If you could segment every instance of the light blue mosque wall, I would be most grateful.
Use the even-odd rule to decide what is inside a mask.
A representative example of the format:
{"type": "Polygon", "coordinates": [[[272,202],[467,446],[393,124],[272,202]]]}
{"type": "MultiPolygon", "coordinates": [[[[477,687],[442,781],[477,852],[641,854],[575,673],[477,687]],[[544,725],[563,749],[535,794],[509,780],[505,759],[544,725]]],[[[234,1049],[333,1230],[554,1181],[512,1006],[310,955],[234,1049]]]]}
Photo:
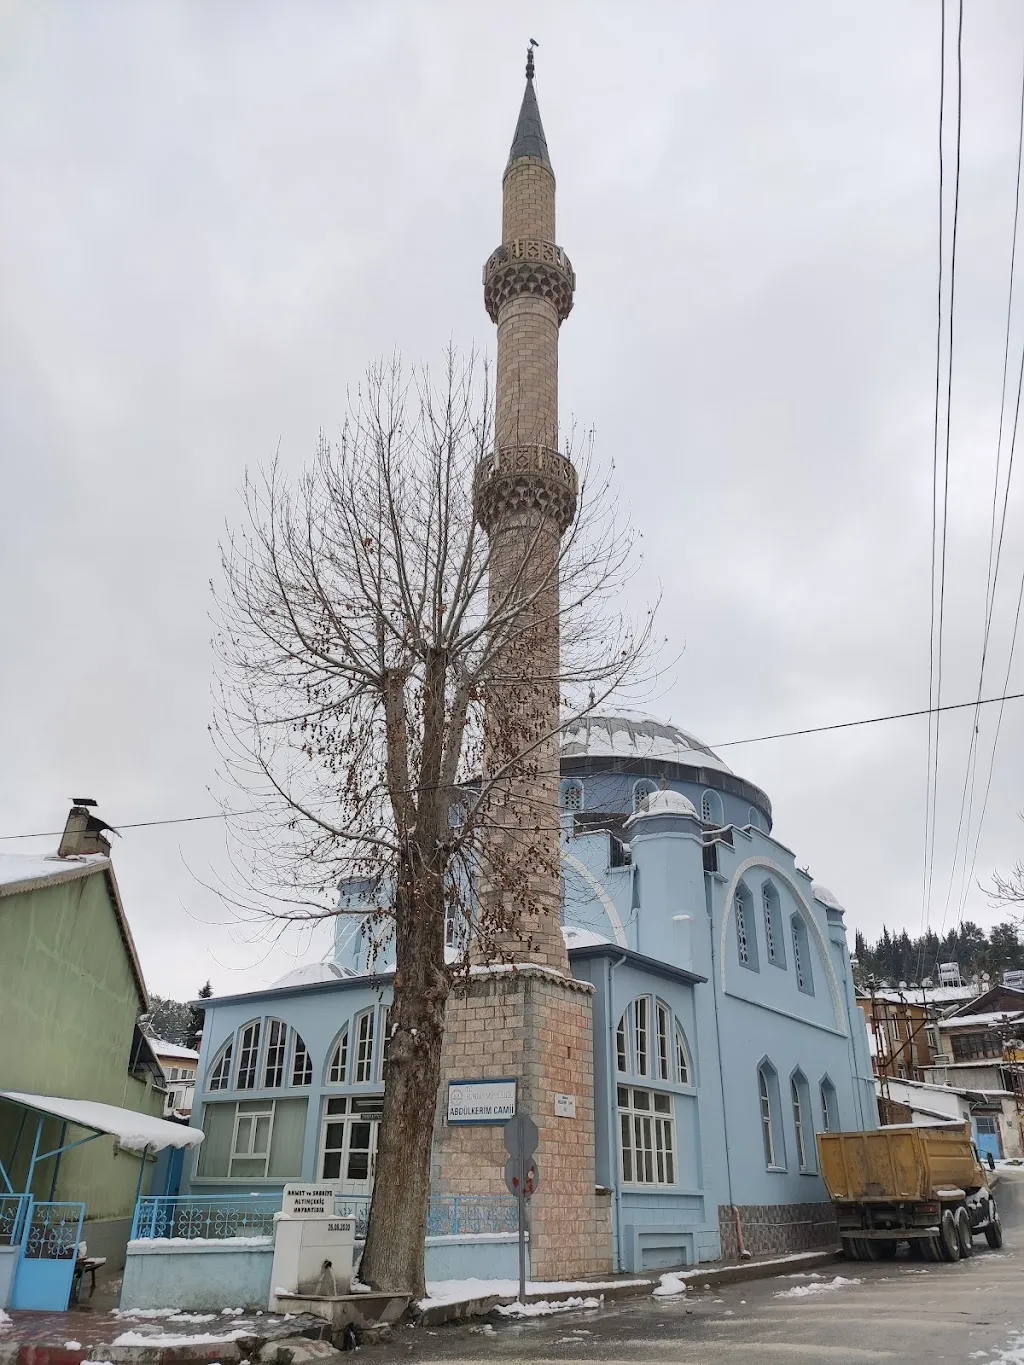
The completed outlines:
{"type": "MultiPolygon", "coordinates": [[[[654,780],[660,787],[661,779],[648,779],[632,774],[594,772],[575,774],[562,780],[580,782],[582,786],[582,811],[629,814],[635,809],[638,782],[642,792],[654,780]]],[[[770,813],[757,803],[715,787],[709,774],[709,782],[666,779],[667,789],[686,796],[700,814],[704,792],[711,790],[712,802],[719,801],[722,806],[714,811],[715,823],[734,824],[740,828],[754,824],[766,830],[771,828],[770,813]]]]}
{"type": "MultiPolygon", "coordinates": [[[[822,1082],[831,1087],[831,1124],[846,1129],[876,1127],[877,1117],[865,1026],[855,999],[842,910],[816,888],[781,843],[751,823],[749,802],[717,789],[730,828],[716,835],[679,796],[700,807],[702,784],[671,781],[625,822],[615,846],[607,830],[591,830],[567,812],[563,821],[564,923],[584,932],[568,935],[572,972],[593,984],[596,1175],[598,1184],[611,1188],[616,1269],[633,1270],[715,1259],[731,1234],[733,1205],[748,1219],[779,1217],[762,1211],[824,1206],[828,1198],[817,1170],[815,1134],[824,1126],[822,1082]],[[658,1096],[673,1124],[672,1180],[639,1182],[623,1178],[621,1087],[658,1096]],[[649,1010],[663,1008],[684,1039],[689,1069],[685,1081],[620,1071],[615,1030],[641,997],[649,1010]],[[774,1160],[767,1161],[758,1068],[763,1063],[771,1080],[769,1103],[774,1160]],[[801,1098],[805,1161],[799,1162],[791,1086],[795,1076],[801,1098]],[[741,959],[738,919],[744,896],[745,964],[741,959]]],[[[193,1122],[201,1123],[207,1103],[308,1096],[301,1179],[317,1179],[323,1105],[327,1097],[381,1095],[379,1055],[375,1056],[372,1079],[358,1086],[351,1081],[352,1033],[348,1084],[329,1087],[324,1072],[341,1027],[368,1009],[376,1010],[375,1046],[379,1049],[391,977],[349,977],[208,1002],[193,1122]],[[209,1093],[210,1070],[226,1040],[255,1017],[282,1019],[303,1038],[313,1065],[311,1086],[255,1089],[209,1093]]],[[[584,777],[584,813],[598,809],[625,816],[632,811],[635,773],[595,772],[584,777]]],[[[195,1194],[279,1188],[283,1179],[215,1180],[192,1173],[195,1194]]],[[[341,944],[337,957],[346,963],[351,952],[341,944]]]]}
{"type": "Polygon", "coordinates": [[[318,1179],[317,1163],[323,1106],[326,1097],[365,1097],[384,1094],[380,1077],[383,1013],[391,999],[390,977],[337,979],[320,985],[305,985],[202,1002],[206,1007],[192,1123],[203,1128],[206,1105],[268,1099],[307,1099],[301,1169],[290,1176],[268,1177],[210,1178],[196,1169],[202,1165],[202,1148],[187,1169],[184,1187],[199,1195],[281,1189],[287,1179],[318,1179]],[[280,1019],[289,1026],[284,1084],[270,1089],[264,1083],[265,1046],[261,1048],[260,1068],[253,1088],[235,1089],[240,1032],[253,1019],[261,1019],[261,1041],[266,1043],[268,1020],[280,1019]],[[370,1080],[357,1084],[351,1079],[354,1042],[351,1023],[367,1010],[374,1010],[374,1052],[370,1080]],[[337,1038],[347,1023],[349,1027],[348,1080],[342,1085],[327,1085],[327,1066],[337,1038]],[[210,1091],[211,1072],[228,1040],[235,1039],[230,1088],[210,1091]],[[312,1067],[312,1082],[306,1086],[290,1085],[296,1033],[308,1049],[312,1067]]]}

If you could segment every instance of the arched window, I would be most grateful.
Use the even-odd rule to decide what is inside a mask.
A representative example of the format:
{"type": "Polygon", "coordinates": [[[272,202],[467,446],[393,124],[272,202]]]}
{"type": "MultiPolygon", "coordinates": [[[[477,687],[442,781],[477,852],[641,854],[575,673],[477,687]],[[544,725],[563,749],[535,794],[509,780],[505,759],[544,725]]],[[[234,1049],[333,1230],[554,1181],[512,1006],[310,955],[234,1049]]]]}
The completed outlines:
{"type": "Polygon", "coordinates": [[[753,828],[761,830],[763,828],[760,814],[756,808],[751,806],[748,811],[748,819],[749,825],[753,828]]]}
{"type": "Polygon", "coordinates": [[[753,911],[750,892],[742,881],[736,887],[734,898],[738,959],[741,966],[754,971],[759,970],[758,961],[756,932],[753,919],[753,911]]]}
{"type": "Polygon", "coordinates": [[[656,1078],[663,1081],[674,1081],[674,1069],[671,1051],[672,1031],[672,1016],[669,1007],[658,999],[655,1003],[656,1035],[657,1044],[656,1055],[656,1078]]]}
{"type": "Polygon", "coordinates": [[[681,1085],[693,1085],[693,1075],[687,1043],[682,1028],[677,1023],[675,1041],[675,1054],[676,1076],[677,1083],[681,1085]]]}
{"type": "Polygon", "coordinates": [[[267,1021],[267,1032],[264,1062],[263,1086],[267,1089],[280,1088],[284,1083],[285,1062],[288,1027],[284,1021],[272,1018],[267,1021]]]}
{"type": "Polygon", "coordinates": [[[836,1091],[834,1086],[829,1077],[824,1076],[820,1084],[820,1094],[822,1110],[823,1132],[833,1132],[839,1130],[838,1106],[836,1091]]]}
{"type": "Polygon", "coordinates": [[[762,902],[766,947],[766,955],[769,962],[783,969],[786,967],[786,957],[784,935],[779,894],[771,880],[766,880],[762,885],[762,902]]]}
{"type": "Polygon", "coordinates": [[[704,823],[719,826],[724,824],[723,804],[718,793],[710,789],[706,789],[703,793],[701,800],[701,818],[704,823]]]}
{"type": "Polygon", "coordinates": [[[567,779],[561,783],[561,803],[562,809],[571,812],[577,812],[583,810],[584,800],[584,789],[582,781],[575,779],[567,779]]]}
{"type": "Polygon", "coordinates": [[[347,1078],[349,1031],[347,1024],[342,1031],[329,1055],[326,1079],[328,1085],[344,1084],[347,1078]]]}
{"type": "Polygon", "coordinates": [[[303,1039],[298,1033],[294,1031],[294,1045],[291,1078],[291,1085],[296,1086],[308,1086],[312,1084],[313,1070],[311,1057],[303,1039]]]}
{"type": "Polygon", "coordinates": [[[261,1020],[257,1019],[245,1024],[240,1034],[236,1088],[240,1090],[256,1088],[261,1027],[261,1020]]]}
{"type": "Polygon", "coordinates": [[[813,996],[814,990],[811,956],[806,925],[801,915],[797,913],[791,917],[791,929],[794,959],[794,969],[799,990],[813,996]]]}
{"type": "Polygon", "coordinates": [[[793,1073],[790,1079],[790,1087],[796,1143],[796,1154],[801,1172],[810,1172],[815,1169],[813,1152],[814,1140],[809,1091],[806,1079],[798,1068],[793,1073]]]}
{"type": "Polygon", "coordinates": [[[229,1039],[220,1051],[210,1069],[207,1089],[211,1091],[226,1090],[230,1088],[231,1069],[233,1050],[233,1039],[229,1039]]]}
{"type": "Polygon", "coordinates": [[[643,778],[637,780],[633,786],[632,799],[633,811],[636,812],[646,808],[648,798],[658,790],[658,784],[650,779],[643,778]]]}
{"type": "Polygon", "coordinates": [[[780,1127],[778,1075],[771,1062],[764,1058],[758,1068],[758,1089],[763,1146],[766,1166],[772,1170],[785,1169],[784,1147],[780,1127]]]}

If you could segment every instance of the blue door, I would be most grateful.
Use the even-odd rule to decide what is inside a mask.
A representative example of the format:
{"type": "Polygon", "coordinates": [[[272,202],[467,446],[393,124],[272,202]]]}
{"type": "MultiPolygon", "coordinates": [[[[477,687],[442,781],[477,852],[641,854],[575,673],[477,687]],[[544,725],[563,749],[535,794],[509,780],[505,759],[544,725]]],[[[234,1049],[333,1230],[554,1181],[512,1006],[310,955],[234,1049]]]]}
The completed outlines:
{"type": "Polygon", "coordinates": [[[977,1115],[972,1118],[972,1125],[974,1129],[977,1148],[981,1157],[985,1158],[990,1155],[997,1160],[1001,1158],[1002,1154],[1000,1147],[997,1119],[992,1115],[977,1115]]]}
{"type": "Polygon", "coordinates": [[[63,1311],[68,1307],[85,1209],[84,1202],[33,1202],[25,1222],[21,1254],[15,1275],[11,1303],[12,1308],[63,1311]]]}

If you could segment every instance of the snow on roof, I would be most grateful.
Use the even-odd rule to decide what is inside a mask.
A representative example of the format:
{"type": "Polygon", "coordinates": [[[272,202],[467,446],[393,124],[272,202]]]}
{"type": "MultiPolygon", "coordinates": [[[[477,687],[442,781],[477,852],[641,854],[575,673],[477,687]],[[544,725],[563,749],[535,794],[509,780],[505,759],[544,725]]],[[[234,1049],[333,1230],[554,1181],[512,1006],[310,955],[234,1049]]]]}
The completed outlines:
{"type": "Polygon", "coordinates": [[[812,882],[812,893],[815,900],[829,908],[836,910],[842,911],[844,908],[830,889],[818,882],[812,882]]]}
{"type": "Polygon", "coordinates": [[[110,866],[110,860],[104,854],[97,854],[62,857],[55,855],[0,853],[0,895],[13,894],[17,891],[41,884],[54,884],[84,876],[97,869],[110,866]]]}
{"type": "Polygon", "coordinates": [[[940,1021],[938,1026],[943,1029],[955,1029],[963,1027],[985,1027],[995,1024],[1012,1022],[1022,1018],[1024,1010],[1006,1011],[988,1012],[973,1014],[957,1014],[940,1021]]]}
{"type": "Polygon", "coordinates": [[[613,941],[605,936],[590,930],[570,925],[563,925],[561,929],[563,939],[567,949],[589,947],[609,943],[613,941]]]}
{"type": "Polygon", "coordinates": [[[618,709],[602,713],[592,713],[571,722],[565,729],[562,739],[562,757],[598,757],[664,760],[731,773],[731,769],[705,744],[693,735],[677,726],[642,712],[618,709]]]}
{"type": "Polygon", "coordinates": [[[204,1135],[200,1129],[188,1127],[146,1114],[96,1101],[47,1096],[11,1091],[0,1091],[0,1097],[22,1106],[63,1119],[72,1124],[117,1137],[121,1147],[141,1152],[146,1146],[155,1151],[166,1147],[187,1148],[196,1146],[203,1141],[204,1135]]]}
{"type": "Polygon", "coordinates": [[[199,1052],[165,1040],[150,1038],[149,1043],[151,1049],[158,1059],[162,1057],[190,1060],[198,1060],[199,1052]]]}
{"type": "Polygon", "coordinates": [[[697,811],[692,802],[683,794],[666,789],[656,791],[650,794],[643,803],[625,822],[628,827],[644,818],[657,815],[684,815],[697,819],[697,811]]]}
{"type": "Polygon", "coordinates": [[[272,982],[266,989],[273,990],[305,985],[325,983],[340,979],[350,978],[357,975],[352,969],[332,961],[321,961],[297,966],[280,978],[272,982]]]}
{"type": "Polygon", "coordinates": [[[874,995],[877,1000],[890,1003],[906,1002],[915,1004],[948,1005],[958,1002],[965,1003],[977,998],[979,994],[978,988],[969,986],[959,987],[908,987],[902,990],[887,988],[875,990],[874,995]]]}

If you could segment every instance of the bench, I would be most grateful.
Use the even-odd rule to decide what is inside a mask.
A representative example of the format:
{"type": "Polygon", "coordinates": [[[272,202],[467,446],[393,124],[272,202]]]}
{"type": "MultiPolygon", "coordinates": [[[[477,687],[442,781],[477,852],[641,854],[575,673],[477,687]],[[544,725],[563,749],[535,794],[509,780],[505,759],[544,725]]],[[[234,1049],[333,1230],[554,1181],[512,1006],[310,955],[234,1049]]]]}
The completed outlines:
{"type": "Polygon", "coordinates": [[[96,1285],[96,1271],[106,1264],[106,1257],[99,1257],[79,1256],[76,1262],[73,1277],[71,1292],[71,1302],[78,1303],[83,1279],[87,1273],[90,1277],[89,1298],[94,1294],[96,1285]]]}

